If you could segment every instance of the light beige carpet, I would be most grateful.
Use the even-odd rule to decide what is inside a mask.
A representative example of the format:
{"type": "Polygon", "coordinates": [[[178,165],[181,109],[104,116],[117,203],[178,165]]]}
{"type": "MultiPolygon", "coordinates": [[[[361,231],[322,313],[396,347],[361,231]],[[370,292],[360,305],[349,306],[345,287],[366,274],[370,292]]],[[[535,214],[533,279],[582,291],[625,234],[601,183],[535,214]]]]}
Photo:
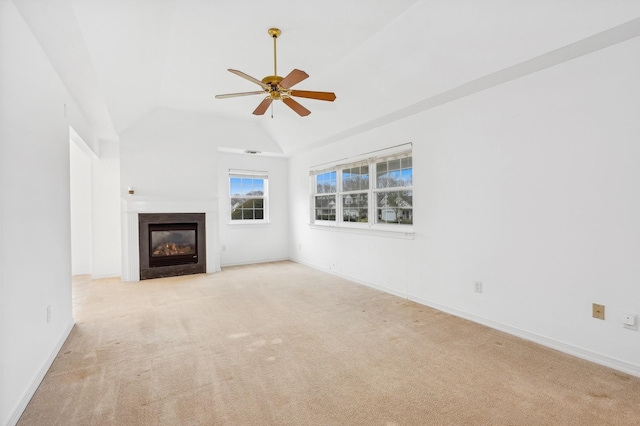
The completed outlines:
{"type": "Polygon", "coordinates": [[[640,425],[640,379],[617,372],[402,299],[288,261],[228,268],[217,274],[150,280],[136,283],[102,280],[76,283],[76,326],[20,420],[20,425],[477,425],[640,425]]]}

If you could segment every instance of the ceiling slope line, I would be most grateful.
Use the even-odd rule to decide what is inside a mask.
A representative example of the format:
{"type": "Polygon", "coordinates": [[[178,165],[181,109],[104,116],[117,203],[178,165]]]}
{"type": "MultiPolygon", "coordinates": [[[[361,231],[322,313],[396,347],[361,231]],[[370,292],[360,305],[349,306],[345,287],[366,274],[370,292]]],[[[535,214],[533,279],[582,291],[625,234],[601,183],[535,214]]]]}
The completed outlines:
{"type": "Polygon", "coordinates": [[[300,148],[290,151],[290,156],[309,151],[389,124],[394,122],[500,85],[600,50],[640,36],[640,18],[636,18],[630,21],[552,51],[476,79],[439,94],[353,127],[300,148]]]}

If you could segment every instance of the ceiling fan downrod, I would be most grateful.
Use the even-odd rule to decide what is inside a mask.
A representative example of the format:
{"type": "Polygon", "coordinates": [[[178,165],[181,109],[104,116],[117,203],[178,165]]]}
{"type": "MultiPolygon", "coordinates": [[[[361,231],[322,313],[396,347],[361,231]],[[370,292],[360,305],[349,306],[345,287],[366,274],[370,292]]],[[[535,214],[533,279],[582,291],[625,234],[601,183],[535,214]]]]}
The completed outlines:
{"type": "Polygon", "coordinates": [[[271,35],[273,39],[274,61],[274,76],[277,76],[277,57],[276,53],[277,39],[281,34],[281,30],[277,28],[270,28],[268,31],[269,35],[271,35]]]}

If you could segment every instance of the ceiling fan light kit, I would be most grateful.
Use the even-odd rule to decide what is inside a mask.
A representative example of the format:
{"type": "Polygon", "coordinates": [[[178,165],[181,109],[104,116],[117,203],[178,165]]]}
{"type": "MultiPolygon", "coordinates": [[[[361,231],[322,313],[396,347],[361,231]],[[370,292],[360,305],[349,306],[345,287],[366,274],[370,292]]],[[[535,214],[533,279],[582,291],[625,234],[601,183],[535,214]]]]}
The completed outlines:
{"type": "Polygon", "coordinates": [[[278,76],[277,71],[277,39],[281,34],[281,30],[277,28],[269,28],[268,33],[273,39],[274,65],[274,71],[273,75],[264,77],[261,81],[240,71],[232,69],[228,69],[228,71],[256,84],[262,88],[262,91],[258,91],[216,95],[216,99],[222,99],[260,94],[266,95],[263,100],[253,112],[254,115],[263,115],[267,110],[274,100],[280,100],[294,111],[301,116],[308,116],[311,112],[291,97],[292,96],[331,102],[336,99],[336,95],[332,92],[325,92],[294,90],[290,88],[309,77],[307,73],[301,70],[294,69],[285,77],[278,76]]]}

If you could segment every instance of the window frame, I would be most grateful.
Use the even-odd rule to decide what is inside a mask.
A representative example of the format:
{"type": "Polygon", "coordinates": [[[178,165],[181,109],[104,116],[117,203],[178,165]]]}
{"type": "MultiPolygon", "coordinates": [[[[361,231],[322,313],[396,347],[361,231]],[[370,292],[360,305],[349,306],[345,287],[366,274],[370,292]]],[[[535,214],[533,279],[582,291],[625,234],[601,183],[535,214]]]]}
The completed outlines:
{"type": "MultiPolygon", "coordinates": [[[[375,183],[373,190],[374,196],[373,204],[374,218],[375,223],[379,225],[389,225],[393,226],[398,225],[413,225],[413,159],[412,155],[389,159],[385,158],[377,160],[374,165],[375,183]],[[384,193],[398,193],[401,192],[411,192],[411,205],[408,207],[385,207],[388,209],[393,209],[395,218],[397,218],[397,210],[411,210],[411,224],[396,223],[385,221],[383,222],[381,217],[378,217],[378,202],[377,204],[378,195],[384,193]],[[378,186],[378,166],[384,162],[390,163],[392,161],[399,161],[399,173],[402,177],[402,171],[405,170],[411,169],[411,183],[408,185],[384,186],[378,186]],[[410,167],[402,168],[402,163],[408,160],[410,167]]],[[[389,168],[385,171],[389,172],[389,168]]]]}
{"type": "MultiPolygon", "coordinates": [[[[269,224],[269,179],[268,172],[243,170],[236,170],[230,169],[228,176],[228,202],[229,210],[228,223],[232,225],[244,225],[269,224]],[[240,198],[256,200],[262,200],[263,219],[253,219],[233,219],[234,207],[231,201],[235,198],[240,198]],[[254,195],[232,194],[232,179],[239,179],[259,179],[263,181],[263,195],[254,195]]],[[[254,212],[257,209],[253,208],[254,212]]]]}
{"type": "MultiPolygon", "coordinates": [[[[337,179],[338,173],[332,169],[327,171],[323,171],[315,175],[312,184],[314,185],[313,190],[313,199],[312,214],[313,220],[317,220],[324,223],[331,222],[335,222],[337,219],[338,205],[338,181],[337,179]],[[322,198],[330,199],[333,198],[333,209],[330,208],[330,203],[329,203],[327,216],[331,216],[333,210],[334,219],[317,219],[318,210],[323,208],[323,206],[319,204],[318,200],[322,198]],[[333,175],[336,174],[334,178],[329,177],[329,187],[333,186],[334,191],[319,191],[318,189],[326,184],[321,185],[318,181],[319,176],[333,175]],[[330,185],[332,181],[336,181],[334,185],[330,185]]],[[[326,182],[326,179],[322,180],[326,182]]]]}
{"type": "Polygon", "coordinates": [[[389,149],[382,153],[378,152],[369,154],[378,154],[373,156],[364,154],[362,160],[354,159],[349,162],[341,162],[329,167],[312,169],[310,173],[311,204],[310,225],[316,226],[355,229],[391,231],[408,235],[413,233],[413,154],[410,144],[400,145],[401,149],[389,149]],[[411,223],[396,223],[384,222],[378,218],[378,206],[377,198],[379,193],[409,192],[411,197],[410,206],[404,209],[412,211],[409,215],[411,223]],[[403,186],[378,187],[377,170],[379,162],[401,160],[400,172],[402,176],[402,170],[410,169],[410,181],[403,186]],[[367,200],[366,221],[359,220],[357,221],[345,220],[345,214],[352,215],[351,213],[345,213],[351,209],[345,207],[344,197],[355,194],[366,194],[367,200]],[[328,220],[318,219],[316,213],[316,198],[325,195],[335,195],[335,220],[328,220]],[[363,165],[367,167],[367,179],[368,184],[366,189],[345,189],[345,173],[352,174],[354,168],[360,167],[362,172],[363,165]],[[335,192],[328,194],[318,192],[317,176],[335,171],[336,177],[336,185],[335,192]],[[410,160],[410,167],[402,169],[402,162],[405,158],[410,160]]]}

